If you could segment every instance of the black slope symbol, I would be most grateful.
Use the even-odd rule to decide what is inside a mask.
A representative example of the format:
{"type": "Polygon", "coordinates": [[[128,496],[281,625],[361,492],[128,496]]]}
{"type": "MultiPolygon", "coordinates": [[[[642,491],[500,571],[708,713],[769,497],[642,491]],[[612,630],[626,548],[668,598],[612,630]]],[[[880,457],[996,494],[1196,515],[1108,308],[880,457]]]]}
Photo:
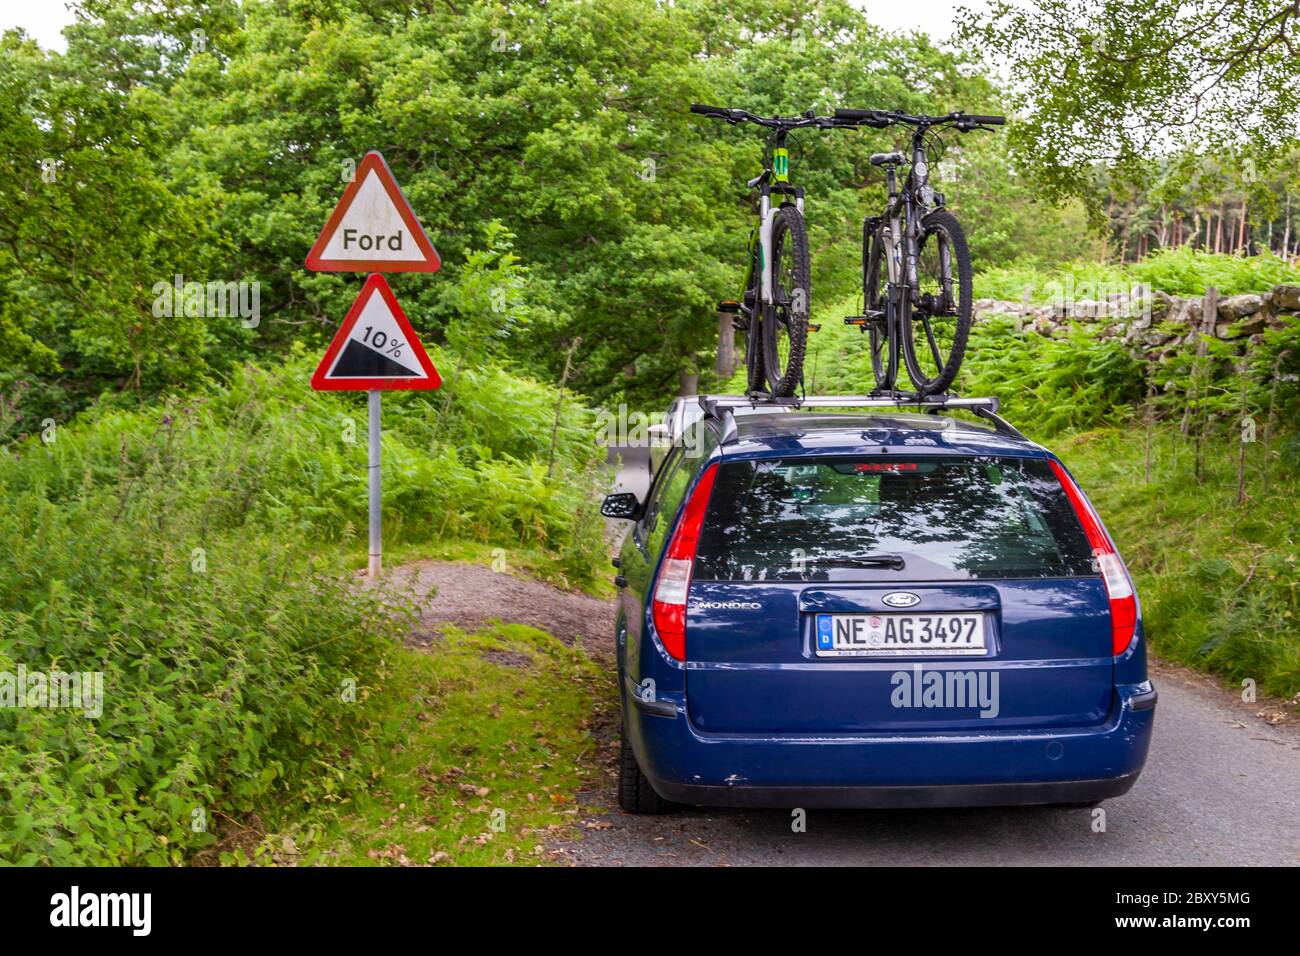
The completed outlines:
{"type": "Polygon", "coordinates": [[[421,372],[415,372],[395,362],[355,340],[351,338],[327,378],[417,378],[424,377],[421,372]]]}

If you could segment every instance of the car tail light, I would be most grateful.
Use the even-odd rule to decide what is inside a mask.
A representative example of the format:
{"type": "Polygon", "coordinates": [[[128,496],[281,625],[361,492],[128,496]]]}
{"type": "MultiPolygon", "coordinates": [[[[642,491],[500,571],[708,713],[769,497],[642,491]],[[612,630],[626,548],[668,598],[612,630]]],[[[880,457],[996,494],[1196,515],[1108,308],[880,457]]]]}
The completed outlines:
{"type": "Polygon", "coordinates": [[[652,602],[652,615],[656,631],[667,652],[676,660],[685,661],[685,612],[693,565],[701,528],[717,469],[716,462],[709,465],[699,479],[687,502],[680,521],[671,540],[658,576],[652,602]]]}
{"type": "Polygon", "coordinates": [[[1058,462],[1052,460],[1049,464],[1060,482],[1081,524],[1099,566],[1109,597],[1112,628],[1112,652],[1116,655],[1124,653],[1132,641],[1136,625],[1136,597],[1130,577],[1113,543],[1104,530],[1098,516],[1078,487],[1058,462]]]}

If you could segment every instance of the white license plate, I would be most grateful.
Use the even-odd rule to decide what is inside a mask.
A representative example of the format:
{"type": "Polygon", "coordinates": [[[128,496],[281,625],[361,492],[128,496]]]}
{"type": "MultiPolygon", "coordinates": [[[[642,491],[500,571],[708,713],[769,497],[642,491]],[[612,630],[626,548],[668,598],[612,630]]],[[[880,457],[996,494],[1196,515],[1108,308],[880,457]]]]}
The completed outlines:
{"type": "Polygon", "coordinates": [[[817,656],[959,656],[982,655],[986,654],[985,623],[983,613],[882,613],[878,614],[816,614],[815,649],[817,656]]]}

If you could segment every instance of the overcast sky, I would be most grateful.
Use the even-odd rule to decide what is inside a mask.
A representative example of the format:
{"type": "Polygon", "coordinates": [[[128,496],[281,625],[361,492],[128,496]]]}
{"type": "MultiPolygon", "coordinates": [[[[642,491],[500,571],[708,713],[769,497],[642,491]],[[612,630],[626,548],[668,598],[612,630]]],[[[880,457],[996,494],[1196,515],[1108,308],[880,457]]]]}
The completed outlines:
{"type": "Polygon", "coordinates": [[[870,21],[889,30],[921,30],[936,39],[947,39],[953,31],[956,11],[959,5],[979,10],[987,5],[981,0],[880,0],[850,0],[856,8],[863,9],[870,21]]]}
{"type": "MultiPolygon", "coordinates": [[[[946,39],[952,31],[955,12],[959,3],[974,7],[983,7],[981,0],[850,0],[859,8],[864,10],[871,21],[891,30],[922,30],[937,39],[946,39]]],[[[20,26],[45,47],[63,50],[65,45],[60,33],[61,28],[73,20],[64,0],[0,0],[0,30],[20,26]]]]}
{"type": "Polygon", "coordinates": [[[72,22],[73,18],[62,0],[0,0],[0,31],[15,27],[21,27],[44,47],[63,50],[65,46],[60,33],[62,27],[72,22]]]}

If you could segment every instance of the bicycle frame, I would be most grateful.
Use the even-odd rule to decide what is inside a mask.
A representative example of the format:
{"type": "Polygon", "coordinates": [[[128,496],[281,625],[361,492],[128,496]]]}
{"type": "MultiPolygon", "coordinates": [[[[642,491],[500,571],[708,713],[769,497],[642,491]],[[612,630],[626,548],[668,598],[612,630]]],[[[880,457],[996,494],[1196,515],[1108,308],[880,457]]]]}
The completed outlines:
{"type": "Polygon", "coordinates": [[[871,334],[872,362],[878,388],[883,393],[894,391],[900,346],[909,376],[923,394],[933,394],[954,382],[966,347],[971,321],[969,252],[961,225],[944,210],[944,197],[930,186],[927,147],[942,148],[942,141],[930,137],[935,127],[946,127],[962,133],[1005,125],[1005,116],[952,112],[942,116],[911,115],[899,111],[843,108],[834,110],[833,124],[883,129],[901,123],[912,127],[911,162],[901,190],[896,169],[907,160],[898,152],[871,156],[871,163],[886,169],[888,198],[884,214],[863,220],[863,315],[846,317],[845,322],[871,334]],[[947,359],[943,357],[930,320],[939,317],[954,317],[953,342],[947,359]],[[925,339],[938,370],[934,375],[923,368],[917,351],[913,319],[919,316],[925,339]],[[930,229],[936,236],[934,247],[938,259],[933,270],[919,261],[930,229]],[[954,295],[953,261],[961,272],[959,295],[954,295]],[[937,289],[923,289],[919,273],[925,266],[927,288],[937,278],[937,289]]]}
{"type": "Polygon", "coordinates": [[[731,124],[749,122],[773,130],[773,156],[771,166],[749,183],[750,187],[759,189],[759,214],[757,226],[751,232],[747,246],[748,258],[743,289],[747,295],[753,282],[755,260],[760,270],[757,301],[743,303],[742,308],[751,323],[762,312],[775,305],[774,277],[772,273],[772,235],[781,204],[772,202],[773,194],[791,197],[800,215],[804,210],[804,192],[802,187],[793,187],[789,181],[789,157],[786,144],[789,131],[794,129],[852,127],[854,123],[814,115],[811,109],[799,117],[761,117],[745,110],[693,104],[690,112],[724,120],[731,124]]]}
{"type": "Polygon", "coordinates": [[[905,295],[912,306],[920,306],[919,280],[917,270],[917,253],[921,232],[921,221],[932,209],[943,208],[944,198],[929,187],[923,139],[927,127],[918,127],[913,134],[911,163],[902,190],[898,188],[896,169],[891,165],[886,169],[888,198],[885,216],[888,226],[881,234],[892,303],[897,307],[900,303],[892,297],[905,295]]]}
{"type": "Polygon", "coordinates": [[[864,243],[883,222],[879,235],[886,287],[883,315],[871,320],[880,324],[878,333],[892,352],[883,359],[891,391],[896,391],[893,386],[895,370],[901,357],[898,351],[903,325],[915,310],[923,305],[917,265],[923,218],[934,208],[942,208],[945,199],[929,187],[924,138],[927,127],[920,126],[913,133],[911,162],[901,190],[898,183],[896,164],[886,164],[887,188],[887,204],[883,215],[868,217],[864,222],[864,243]]]}
{"type": "Polygon", "coordinates": [[[754,184],[759,190],[758,224],[751,232],[747,248],[748,258],[743,288],[747,290],[752,282],[756,249],[758,253],[757,260],[761,271],[759,291],[761,304],[767,306],[774,305],[774,287],[772,271],[772,238],[773,224],[781,203],[772,203],[772,194],[792,196],[796,207],[802,215],[804,208],[804,189],[789,184],[789,161],[785,130],[777,130],[771,168],[765,168],[754,184]]]}

